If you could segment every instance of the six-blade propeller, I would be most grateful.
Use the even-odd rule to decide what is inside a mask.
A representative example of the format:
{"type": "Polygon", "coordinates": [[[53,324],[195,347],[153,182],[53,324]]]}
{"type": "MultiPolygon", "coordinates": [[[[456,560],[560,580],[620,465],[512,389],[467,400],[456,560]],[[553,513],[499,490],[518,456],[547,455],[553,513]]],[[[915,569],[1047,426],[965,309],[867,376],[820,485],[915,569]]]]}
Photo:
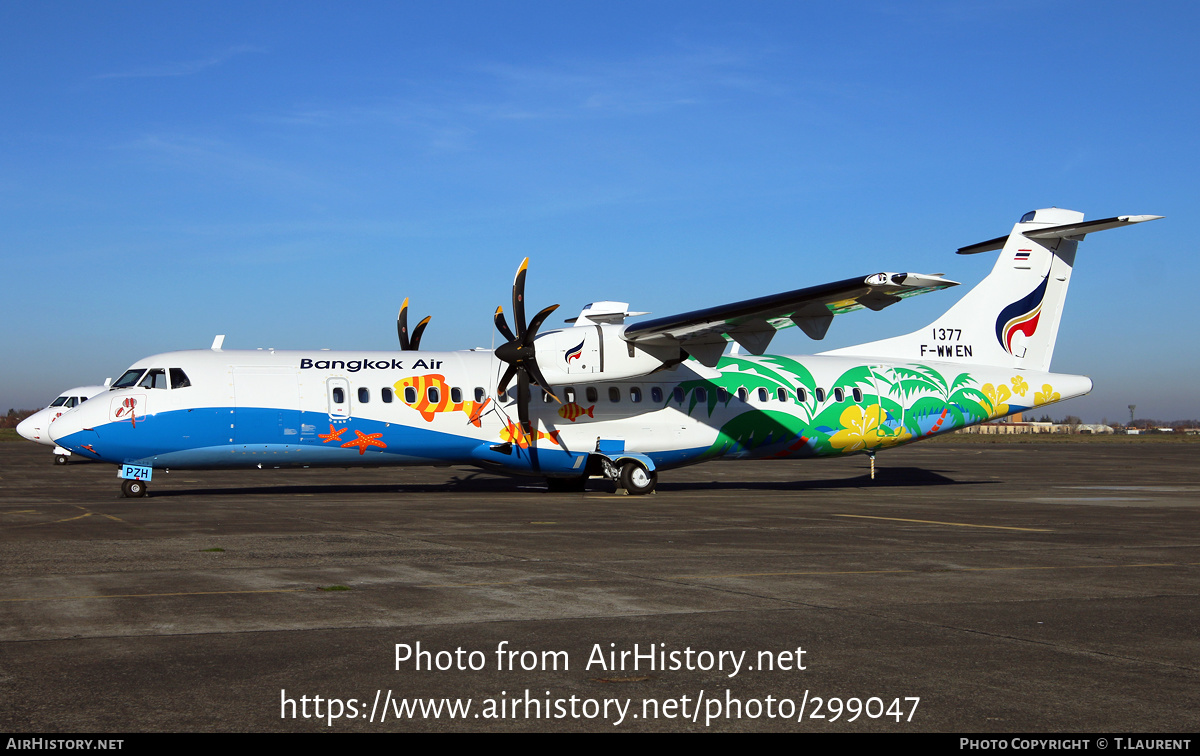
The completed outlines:
{"type": "Polygon", "coordinates": [[[538,330],[546,319],[559,305],[552,305],[540,311],[526,324],[524,293],[528,257],[522,261],[514,280],[512,299],[516,334],[509,328],[501,306],[496,309],[494,319],[496,327],[508,341],[495,349],[495,356],[508,365],[497,386],[497,393],[504,394],[515,375],[517,382],[517,407],[521,430],[529,441],[529,449],[536,450],[536,437],[530,418],[530,383],[534,383],[561,404],[561,400],[556,396],[537,365],[534,343],[538,330]]]}

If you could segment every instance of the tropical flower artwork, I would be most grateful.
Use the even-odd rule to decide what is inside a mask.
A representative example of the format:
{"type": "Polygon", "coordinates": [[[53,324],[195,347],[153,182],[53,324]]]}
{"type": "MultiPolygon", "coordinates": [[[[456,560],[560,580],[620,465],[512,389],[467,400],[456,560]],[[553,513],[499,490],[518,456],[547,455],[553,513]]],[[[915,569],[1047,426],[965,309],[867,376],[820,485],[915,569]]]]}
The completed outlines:
{"type": "MultiPolygon", "coordinates": [[[[826,387],[820,387],[806,366],[789,357],[773,356],[751,359],[734,356],[720,359],[717,377],[683,382],[675,396],[686,412],[706,414],[706,423],[723,413],[730,414],[705,456],[759,457],[782,456],[831,456],[886,448],[1019,412],[1027,407],[1012,402],[1015,396],[1024,397],[1031,388],[1020,374],[1005,382],[980,384],[976,377],[965,371],[950,377],[927,365],[887,366],[856,366],[846,371],[826,387]],[[760,404],[749,412],[738,396],[754,396],[760,389],[795,404],[786,411],[771,409],[771,403],[760,404]]],[[[1058,401],[1061,397],[1046,383],[1034,398],[1034,405],[1058,401]]]]}

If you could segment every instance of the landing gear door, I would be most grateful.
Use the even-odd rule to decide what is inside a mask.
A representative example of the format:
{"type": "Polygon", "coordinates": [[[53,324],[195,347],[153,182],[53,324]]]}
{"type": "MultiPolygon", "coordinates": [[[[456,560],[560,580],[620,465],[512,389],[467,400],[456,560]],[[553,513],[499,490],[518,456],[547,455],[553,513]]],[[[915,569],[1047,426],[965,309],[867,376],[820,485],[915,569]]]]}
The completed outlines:
{"type": "Polygon", "coordinates": [[[329,378],[327,382],[328,413],[331,421],[344,421],[349,419],[351,415],[350,389],[348,380],[344,378],[329,378]]]}

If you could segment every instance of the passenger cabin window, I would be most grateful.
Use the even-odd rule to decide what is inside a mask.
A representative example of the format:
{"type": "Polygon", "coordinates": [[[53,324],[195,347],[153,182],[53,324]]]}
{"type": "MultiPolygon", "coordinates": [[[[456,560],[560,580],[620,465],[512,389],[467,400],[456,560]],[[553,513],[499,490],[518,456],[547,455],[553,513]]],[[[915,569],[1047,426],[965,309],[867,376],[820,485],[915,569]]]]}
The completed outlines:
{"type": "Polygon", "coordinates": [[[590,386],[586,388],[586,392],[587,402],[595,404],[594,403],[598,401],[598,390],[594,386],[590,386]]]}
{"type": "Polygon", "coordinates": [[[393,390],[386,387],[381,389],[381,401],[384,403],[392,403],[393,399],[393,390]]]}
{"type": "Polygon", "coordinates": [[[651,398],[653,402],[658,403],[663,401],[663,391],[661,387],[656,386],[651,388],[651,398]]]}
{"type": "Polygon", "coordinates": [[[720,387],[717,389],[718,401],[722,403],[728,403],[730,399],[730,395],[727,389],[720,387]]]}
{"type": "Polygon", "coordinates": [[[140,387],[152,389],[167,389],[166,371],[163,369],[150,369],[138,384],[140,387]]]}
{"type": "Polygon", "coordinates": [[[575,391],[574,387],[568,387],[564,389],[564,402],[569,404],[575,401],[575,391]]]}
{"type": "Polygon", "coordinates": [[[787,394],[786,389],[780,388],[777,391],[777,397],[778,401],[782,402],[786,402],[788,397],[787,398],[787,394]]]}
{"type": "Polygon", "coordinates": [[[112,384],[112,389],[129,388],[137,385],[139,379],[145,371],[145,369],[130,369],[125,372],[117,381],[112,384]]]}
{"type": "Polygon", "coordinates": [[[170,373],[171,389],[178,389],[192,386],[191,385],[190,381],[182,369],[176,368],[170,368],[170,373]]]}
{"type": "Polygon", "coordinates": [[[685,393],[682,387],[676,386],[673,391],[673,396],[675,400],[681,404],[684,402],[685,397],[685,393]]]}
{"type": "Polygon", "coordinates": [[[707,402],[707,390],[703,387],[697,387],[695,394],[697,402],[707,402]]]}
{"type": "Polygon", "coordinates": [[[862,403],[863,399],[863,393],[861,389],[856,387],[852,391],[853,399],[855,403],[862,403]]]}
{"type": "Polygon", "coordinates": [[[340,405],[345,403],[345,394],[344,390],[340,387],[334,387],[332,394],[334,404],[340,405]]]}
{"type": "Polygon", "coordinates": [[[432,406],[440,403],[441,398],[439,389],[435,386],[428,386],[426,396],[428,401],[432,406]]]}
{"type": "Polygon", "coordinates": [[[610,387],[608,393],[610,401],[615,403],[620,401],[620,392],[619,388],[615,387],[610,387]]]}
{"type": "Polygon", "coordinates": [[[461,403],[463,400],[463,396],[461,388],[457,387],[453,387],[451,390],[451,401],[455,403],[461,403]]]}
{"type": "Polygon", "coordinates": [[[366,387],[360,387],[357,391],[357,395],[359,403],[369,403],[370,398],[369,393],[369,389],[366,387]]]}
{"type": "Polygon", "coordinates": [[[840,403],[844,401],[845,397],[845,391],[839,387],[834,389],[833,393],[835,402],[840,403]]]}
{"type": "Polygon", "coordinates": [[[553,398],[549,392],[543,389],[543,402],[547,404],[551,403],[553,400],[553,398]]]}
{"type": "Polygon", "coordinates": [[[814,390],[814,394],[817,401],[823,403],[826,397],[825,390],[822,388],[818,388],[814,390]]]}
{"type": "Polygon", "coordinates": [[[642,391],[640,387],[630,387],[630,398],[631,402],[638,403],[642,401],[642,391]]]}
{"type": "Polygon", "coordinates": [[[409,386],[404,388],[404,400],[406,404],[413,405],[417,404],[417,392],[416,388],[412,386],[409,386]]]}
{"type": "Polygon", "coordinates": [[[749,396],[748,390],[744,387],[739,387],[737,393],[738,397],[742,402],[746,402],[748,400],[749,396]]]}
{"type": "Polygon", "coordinates": [[[477,402],[483,402],[486,396],[486,390],[482,387],[475,387],[474,392],[474,400],[477,402]]]}
{"type": "Polygon", "coordinates": [[[801,387],[797,389],[797,400],[799,403],[803,403],[807,401],[807,392],[805,388],[801,387]]]}
{"type": "Polygon", "coordinates": [[[757,394],[759,402],[765,402],[769,401],[769,394],[765,388],[760,387],[757,391],[757,394]]]}

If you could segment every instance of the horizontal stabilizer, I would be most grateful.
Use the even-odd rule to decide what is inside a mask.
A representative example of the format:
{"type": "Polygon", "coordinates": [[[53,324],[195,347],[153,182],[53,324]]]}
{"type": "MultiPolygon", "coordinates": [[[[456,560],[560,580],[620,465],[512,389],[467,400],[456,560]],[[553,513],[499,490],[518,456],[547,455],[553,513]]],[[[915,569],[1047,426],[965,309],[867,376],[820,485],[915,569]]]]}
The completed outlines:
{"type": "MultiPolygon", "coordinates": [[[[1158,219],[1164,217],[1153,215],[1127,215],[1110,218],[1048,227],[1022,232],[1025,237],[1031,239],[1045,239],[1064,238],[1080,242],[1086,234],[1158,219]]],[[[957,249],[958,254],[974,254],[1002,249],[1010,236],[1006,235],[983,242],[957,249]]]]}

